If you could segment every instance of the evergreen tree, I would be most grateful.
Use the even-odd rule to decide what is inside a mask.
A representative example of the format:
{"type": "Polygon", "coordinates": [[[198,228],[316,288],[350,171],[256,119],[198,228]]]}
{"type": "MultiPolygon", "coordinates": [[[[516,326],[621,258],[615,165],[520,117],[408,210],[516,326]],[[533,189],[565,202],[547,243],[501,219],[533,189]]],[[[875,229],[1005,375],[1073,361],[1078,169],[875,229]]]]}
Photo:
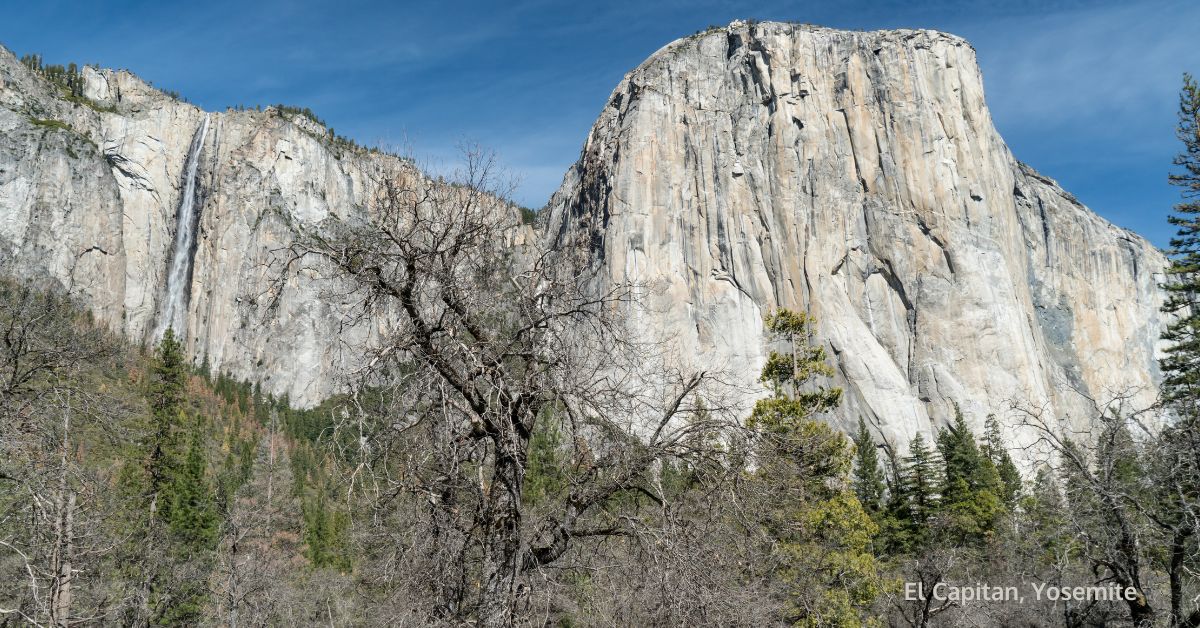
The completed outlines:
{"type": "Polygon", "coordinates": [[[1162,389],[1164,398],[1182,415],[1195,417],[1200,409],[1200,310],[1197,306],[1200,298],[1200,87],[1190,74],[1185,74],[1180,96],[1178,136],[1185,146],[1173,163],[1181,168],[1169,176],[1170,183],[1181,188],[1182,199],[1167,220],[1178,229],[1176,235],[1170,242],[1171,264],[1168,269],[1168,280],[1163,286],[1169,296],[1162,309],[1178,317],[1163,334],[1163,339],[1170,342],[1161,365],[1164,376],[1162,389]]]}
{"type": "Polygon", "coordinates": [[[192,420],[193,426],[190,432],[186,454],[163,492],[163,499],[170,505],[165,514],[169,529],[185,548],[197,551],[213,549],[217,536],[219,521],[215,500],[215,492],[209,481],[203,422],[197,417],[192,420]]]}
{"type": "MultiPolygon", "coordinates": [[[[1196,454],[1200,431],[1200,87],[1192,75],[1185,73],[1179,101],[1177,136],[1184,146],[1173,162],[1179,169],[1169,175],[1169,182],[1180,189],[1181,199],[1168,219],[1177,230],[1168,250],[1171,262],[1164,287],[1169,296],[1162,309],[1176,317],[1161,337],[1169,343],[1160,364],[1163,372],[1162,396],[1167,406],[1176,414],[1177,422],[1161,432],[1154,459],[1147,460],[1152,484],[1157,492],[1155,521],[1163,533],[1171,600],[1171,623],[1184,625],[1184,573],[1194,569],[1198,514],[1200,510],[1200,458],[1196,454]]],[[[1114,474],[1121,483],[1141,472],[1135,461],[1126,458],[1117,463],[1114,474]]],[[[1200,624],[1199,608],[1188,620],[1188,625],[1200,624]]],[[[1113,434],[1114,438],[1124,439],[1124,435],[1113,434]]],[[[1113,447],[1122,446],[1114,440],[1113,447]]]]}
{"type": "Polygon", "coordinates": [[[330,507],[324,487],[315,487],[313,494],[301,503],[305,526],[304,540],[306,544],[305,553],[313,567],[347,570],[350,565],[344,540],[349,522],[344,515],[330,507]]]}
{"type": "Polygon", "coordinates": [[[901,490],[905,497],[906,512],[904,516],[907,525],[916,529],[915,538],[921,538],[937,511],[940,500],[939,487],[943,484],[936,454],[926,443],[923,433],[918,432],[910,444],[909,454],[904,460],[904,464],[901,490]]]}
{"type": "Polygon", "coordinates": [[[1066,520],[1064,513],[1067,505],[1063,498],[1061,488],[1053,472],[1047,468],[1040,468],[1034,476],[1032,492],[1021,500],[1023,514],[1029,530],[1036,538],[1039,550],[1045,553],[1042,557],[1047,565],[1053,561],[1061,546],[1069,541],[1069,536],[1066,532],[1066,520]]]}
{"type": "Polygon", "coordinates": [[[961,411],[956,407],[955,419],[952,424],[938,431],[937,444],[944,463],[944,470],[940,506],[948,519],[949,527],[947,531],[962,542],[976,542],[982,540],[993,531],[1004,511],[1002,496],[1005,490],[998,472],[990,459],[979,450],[973,433],[967,425],[961,411]]]}
{"type": "Polygon", "coordinates": [[[786,619],[799,626],[860,626],[883,584],[870,549],[877,529],[849,485],[852,455],[847,439],[825,423],[812,419],[813,414],[835,408],[841,397],[841,389],[814,386],[814,377],[831,373],[822,350],[807,343],[814,320],[806,314],[782,310],[765,318],[770,337],[786,346],[786,352],[771,352],[761,377],[774,391],[774,397],[758,401],[747,424],[759,434],[757,479],[764,502],[763,524],[784,561],[778,576],[788,589],[786,619]]]}
{"type": "Polygon", "coordinates": [[[152,416],[152,441],[150,445],[150,459],[148,465],[152,508],[160,507],[158,496],[170,475],[172,458],[177,452],[175,440],[175,425],[182,411],[186,372],[181,344],[176,340],[173,330],[167,329],[159,345],[156,357],[151,369],[148,388],[148,394],[152,416]]]}
{"type": "Polygon", "coordinates": [[[1124,418],[1118,415],[1104,417],[1096,445],[1097,473],[1099,480],[1109,487],[1131,496],[1138,492],[1146,475],[1140,457],[1140,450],[1132,435],[1124,418]]]}
{"type": "Polygon", "coordinates": [[[535,506],[547,500],[560,496],[567,487],[569,478],[565,470],[567,466],[567,456],[563,448],[560,433],[551,417],[544,417],[544,420],[538,421],[534,434],[530,441],[527,472],[522,498],[526,505],[535,506]]]}
{"type": "Polygon", "coordinates": [[[985,422],[985,442],[983,448],[984,455],[990,460],[998,473],[1003,487],[1002,498],[1007,508],[1012,511],[1018,500],[1022,485],[1020,473],[1010,455],[1004,441],[999,423],[994,415],[989,415],[985,422]]]}
{"type": "Polygon", "coordinates": [[[181,345],[171,329],[167,329],[158,347],[156,358],[152,369],[149,392],[152,410],[157,414],[161,412],[172,419],[182,403],[186,376],[186,369],[181,345]]]}
{"type": "Polygon", "coordinates": [[[909,482],[906,472],[906,461],[899,459],[891,448],[887,449],[888,458],[887,493],[880,521],[880,540],[885,555],[894,556],[905,555],[913,549],[917,540],[914,535],[916,528],[911,520],[911,511],[909,505],[909,496],[905,489],[909,482]]]}
{"type": "Polygon", "coordinates": [[[872,438],[863,420],[860,416],[858,430],[854,438],[855,452],[854,480],[853,484],[855,492],[860,502],[869,514],[875,515],[879,513],[883,505],[882,501],[885,487],[884,476],[879,464],[876,444],[872,438]]]}

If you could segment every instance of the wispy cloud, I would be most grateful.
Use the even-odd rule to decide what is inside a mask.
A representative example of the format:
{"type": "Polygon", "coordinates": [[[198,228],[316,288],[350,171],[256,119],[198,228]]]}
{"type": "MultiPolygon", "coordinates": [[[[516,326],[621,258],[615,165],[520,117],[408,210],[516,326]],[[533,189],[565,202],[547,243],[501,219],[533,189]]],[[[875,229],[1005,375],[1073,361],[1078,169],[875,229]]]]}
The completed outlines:
{"type": "Polygon", "coordinates": [[[989,102],[997,117],[1020,124],[1053,125],[1065,124],[1093,126],[1097,132],[1104,133],[1119,119],[1140,126],[1148,111],[1162,111],[1165,103],[1173,103],[1180,84],[1180,74],[1188,67],[1200,69],[1200,48],[1196,44],[1196,27],[1200,22],[1200,3],[1161,2],[1090,10],[1069,11],[1043,17],[1006,18],[1005,23],[970,27],[984,71],[989,102]]]}
{"type": "Polygon", "coordinates": [[[517,0],[505,4],[476,0],[390,3],[367,0],[267,0],[255,3],[215,0],[203,3],[163,3],[146,0],[113,0],[103,3],[63,2],[31,3],[0,24],[0,39],[20,53],[43,52],[51,62],[95,62],[128,68],[207,107],[282,102],[310,107],[339,131],[366,142],[407,136],[414,151],[452,161],[455,142],[466,136],[493,147],[524,180],[516,195],[523,204],[538,206],[547,199],[575,158],[591,123],[620,77],[665,43],[708,26],[746,17],[807,22],[852,29],[937,28],[968,37],[977,48],[994,119],[1017,156],[1059,180],[1105,215],[1163,240],[1160,213],[1173,199],[1163,180],[1176,144],[1173,135],[1175,93],[1184,68],[1200,72],[1200,47],[1195,45],[1200,3],[1180,0],[1153,0],[1132,6],[1116,0],[760,0],[617,0],[588,4],[555,0],[517,0]]]}

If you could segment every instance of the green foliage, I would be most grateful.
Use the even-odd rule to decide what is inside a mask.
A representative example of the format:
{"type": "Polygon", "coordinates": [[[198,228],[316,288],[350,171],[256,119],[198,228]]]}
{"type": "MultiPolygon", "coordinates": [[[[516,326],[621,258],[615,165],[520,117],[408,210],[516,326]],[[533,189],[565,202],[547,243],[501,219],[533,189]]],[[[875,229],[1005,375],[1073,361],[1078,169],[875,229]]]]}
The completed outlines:
{"type": "Polygon", "coordinates": [[[996,418],[988,416],[984,441],[978,443],[957,406],[954,422],[938,431],[935,450],[930,448],[923,433],[918,432],[909,445],[909,454],[901,460],[893,462],[885,504],[879,517],[882,545],[888,554],[895,556],[915,555],[933,546],[981,547],[996,539],[1000,526],[1018,508],[1021,491],[1021,476],[1006,449],[996,418]]]}
{"type": "Polygon", "coordinates": [[[926,443],[923,433],[918,432],[909,445],[909,454],[895,464],[884,515],[881,522],[883,545],[890,555],[907,555],[924,546],[929,538],[933,523],[941,504],[942,468],[935,452],[926,443]]]}
{"type": "Polygon", "coordinates": [[[1168,278],[1163,287],[1169,295],[1162,309],[1177,316],[1161,337],[1170,343],[1161,362],[1164,379],[1162,388],[1164,397],[1179,413],[1195,415],[1200,414],[1200,309],[1194,305],[1200,298],[1200,88],[1191,74],[1185,74],[1180,95],[1177,135],[1184,147],[1173,162],[1179,169],[1169,176],[1170,183],[1180,188],[1182,199],[1167,220],[1177,228],[1176,236],[1170,240],[1168,278]]]}
{"type": "MultiPolygon", "coordinates": [[[[19,439],[0,438],[0,538],[29,555],[37,578],[35,593],[23,571],[13,572],[12,552],[0,552],[0,607],[45,602],[50,588],[50,554],[30,551],[50,548],[60,465],[66,465],[68,486],[77,500],[73,539],[72,624],[86,618],[121,625],[206,625],[213,622],[230,598],[213,594],[236,576],[258,573],[265,563],[277,563],[269,580],[247,580],[242,592],[262,599],[271,593],[254,591],[261,585],[279,591],[312,577],[327,582],[352,566],[349,507],[337,502],[328,454],[288,438],[283,424],[270,442],[284,459],[296,448],[307,454],[294,457],[305,470],[295,475],[274,465],[273,498],[263,501],[270,481],[255,460],[267,457],[264,420],[276,406],[294,411],[256,387],[223,374],[205,378],[203,362],[194,372],[176,334],[167,332],[152,353],[118,342],[67,297],[0,279],[0,322],[9,338],[0,347],[0,432],[22,435],[19,439]],[[62,407],[49,405],[44,417],[25,397],[55,401],[58,395],[69,395],[73,413],[66,462],[60,457],[62,407]],[[33,351],[8,359],[23,340],[33,351]],[[31,488],[41,492],[40,502],[29,499],[31,488]],[[296,492],[287,491],[295,477],[296,492]]],[[[321,412],[295,411],[298,434],[344,408],[345,399],[332,401],[321,412]]],[[[288,623],[279,617],[266,624],[288,623]]]]}
{"type": "Polygon", "coordinates": [[[765,316],[764,326],[770,340],[787,345],[784,352],[771,351],[760,376],[760,381],[772,387],[777,399],[781,399],[785,391],[789,393],[789,398],[802,406],[804,415],[831,410],[840,403],[842,392],[840,388],[821,388],[804,392],[804,386],[817,377],[828,377],[833,374],[823,347],[808,343],[816,320],[806,313],[782,309],[765,316]]]}
{"type": "Polygon", "coordinates": [[[952,424],[938,431],[937,444],[944,463],[943,484],[941,490],[941,510],[948,520],[947,533],[954,542],[967,544],[983,542],[994,530],[1005,510],[1002,496],[1005,491],[998,472],[990,459],[981,452],[960,410],[956,406],[955,419],[952,424]]]}
{"type": "MultiPolygon", "coordinates": [[[[271,106],[277,115],[288,118],[303,117],[316,125],[325,129],[324,135],[305,130],[309,135],[323,142],[336,152],[344,151],[356,154],[365,154],[369,153],[382,154],[393,154],[374,147],[366,147],[358,144],[354,139],[336,134],[335,130],[329,126],[308,107],[298,107],[281,104],[271,106]]],[[[260,106],[256,106],[255,111],[259,110],[260,106]]],[[[245,109],[239,106],[237,110],[245,109]]]]}
{"type": "Polygon", "coordinates": [[[864,420],[860,417],[857,431],[854,437],[855,457],[853,486],[859,501],[869,514],[876,515],[882,510],[885,487],[885,478],[878,459],[877,447],[866,426],[864,420]]]}
{"type": "Polygon", "coordinates": [[[21,58],[21,62],[29,69],[63,90],[65,95],[80,97],[83,95],[83,83],[82,74],[78,66],[74,63],[70,63],[66,66],[58,65],[44,64],[40,55],[26,55],[21,58]]]}
{"type": "Polygon", "coordinates": [[[161,512],[171,532],[183,547],[195,552],[215,550],[219,523],[214,490],[209,479],[206,442],[203,422],[197,417],[192,420],[186,453],[173,473],[161,496],[165,506],[161,512]]]}
{"type": "Polygon", "coordinates": [[[535,506],[563,495],[568,486],[569,479],[566,472],[569,462],[567,453],[563,446],[561,434],[557,426],[547,418],[538,421],[529,444],[527,469],[523,489],[522,499],[526,504],[535,506]]]}
{"type": "MultiPolygon", "coordinates": [[[[790,419],[776,423],[777,428],[766,434],[758,454],[760,466],[756,474],[771,499],[763,520],[771,538],[775,539],[783,562],[778,577],[788,590],[786,617],[790,624],[808,626],[857,626],[866,621],[875,598],[882,592],[884,585],[871,549],[878,529],[849,486],[848,477],[852,455],[846,438],[824,423],[794,415],[790,419]]],[[[797,410],[802,407],[792,404],[776,408],[797,410]]]]}
{"type": "Polygon", "coordinates": [[[211,366],[208,354],[206,352],[203,357],[201,365],[197,374],[203,378],[207,384],[212,384],[212,379],[211,366]]]}
{"type": "Polygon", "coordinates": [[[253,469],[256,446],[255,433],[251,432],[251,437],[241,437],[239,422],[235,419],[227,435],[222,448],[225,452],[225,456],[216,479],[216,502],[222,518],[228,515],[238,490],[250,480],[253,469]]]}
{"type": "Polygon", "coordinates": [[[183,401],[186,378],[186,370],[181,344],[177,341],[173,330],[167,329],[159,344],[156,359],[153,364],[148,382],[147,395],[151,411],[153,432],[150,447],[150,456],[147,469],[150,480],[150,490],[156,500],[170,476],[172,457],[177,455],[176,431],[175,425],[183,415],[183,401]]]}
{"type": "Polygon", "coordinates": [[[321,119],[308,107],[295,107],[282,104],[273,105],[280,114],[287,116],[301,116],[306,118],[319,126],[328,128],[328,125],[321,119]]]}
{"type": "Polygon", "coordinates": [[[711,24],[704,29],[696,31],[696,32],[688,37],[688,39],[696,39],[713,32],[724,31],[726,27],[719,25],[713,25],[711,24]]]}
{"type": "Polygon", "coordinates": [[[181,345],[173,330],[168,328],[161,339],[157,349],[157,359],[153,367],[149,388],[151,407],[155,413],[165,412],[172,415],[181,406],[186,379],[186,369],[181,345]]]}
{"type": "Polygon", "coordinates": [[[208,591],[203,581],[183,580],[172,584],[170,588],[159,588],[152,591],[150,605],[155,614],[150,623],[159,626],[195,626],[201,624],[204,617],[205,604],[208,600],[208,591]]]}
{"type": "Polygon", "coordinates": [[[842,489],[796,513],[795,530],[780,546],[787,559],[781,578],[792,587],[787,619],[799,626],[834,626],[857,627],[873,623],[868,613],[875,600],[885,589],[871,546],[878,528],[861,506],[851,491],[842,489]]]}
{"type": "Polygon", "coordinates": [[[1125,420],[1119,416],[1107,416],[1102,419],[1102,428],[1097,436],[1096,459],[1100,463],[1096,471],[1099,479],[1107,485],[1132,495],[1138,491],[1142,480],[1146,475],[1140,457],[1140,453],[1125,420]]]}
{"type": "Polygon", "coordinates": [[[1052,471],[1047,468],[1040,468],[1035,475],[1030,493],[1020,498],[1020,509],[1029,532],[1023,541],[1032,547],[1034,560],[1040,565],[1052,565],[1071,543],[1070,533],[1066,525],[1067,504],[1063,498],[1059,482],[1052,471]]]}
{"type": "Polygon", "coordinates": [[[756,481],[770,498],[762,514],[762,523],[781,554],[782,565],[777,576],[787,589],[786,619],[792,624],[808,626],[859,626],[868,620],[872,604],[884,587],[871,549],[878,530],[849,485],[853,455],[846,438],[825,423],[812,419],[813,414],[835,408],[840,398],[841,390],[814,387],[813,377],[830,372],[822,351],[806,342],[814,320],[806,314],[782,310],[766,317],[766,328],[774,339],[787,341],[786,353],[771,352],[761,379],[773,385],[774,396],[757,402],[747,425],[758,434],[756,481]]]}
{"type": "Polygon", "coordinates": [[[350,567],[346,538],[350,521],[345,513],[332,508],[324,490],[318,490],[303,500],[302,509],[304,520],[304,539],[306,544],[305,553],[314,568],[331,568],[346,572],[350,567]]]}
{"type": "Polygon", "coordinates": [[[347,572],[351,564],[349,550],[349,519],[346,513],[340,510],[332,499],[326,466],[328,462],[322,454],[311,445],[299,442],[293,449],[291,458],[294,494],[300,501],[303,524],[304,554],[314,568],[330,568],[347,572]]]}
{"type": "Polygon", "coordinates": [[[758,432],[761,438],[769,445],[770,455],[764,463],[764,468],[773,461],[781,461],[807,481],[823,482],[825,478],[842,476],[850,472],[851,458],[845,454],[846,446],[844,437],[824,423],[811,419],[812,406],[800,400],[778,397],[757,401],[747,425],[758,432]]]}
{"type": "Polygon", "coordinates": [[[85,143],[93,149],[99,149],[89,135],[83,134],[66,122],[55,119],[47,119],[31,117],[30,121],[35,127],[45,129],[51,131],[63,131],[69,134],[64,149],[68,156],[72,159],[78,159],[79,155],[75,149],[83,147],[81,143],[85,143]]]}
{"type": "Polygon", "coordinates": [[[665,498],[674,499],[686,494],[688,490],[697,486],[703,475],[699,470],[690,467],[682,461],[667,459],[661,461],[661,466],[659,470],[659,478],[665,498]]]}
{"type": "MultiPolygon", "coordinates": [[[[253,396],[254,384],[248,381],[238,380],[223,372],[218,374],[212,384],[215,392],[228,403],[236,405],[242,414],[249,414],[252,409],[254,400],[253,396]]],[[[201,369],[211,368],[202,363],[201,369]]]]}
{"type": "Polygon", "coordinates": [[[97,111],[108,112],[116,111],[115,107],[102,105],[84,96],[84,82],[81,69],[74,63],[70,63],[66,66],[44,64],[41,55],[24,55],[20,60],[29,70],[45,79],[60,90],[60,96],[63,100],[88,107],[97,111]]]}
{"type": "Polygon", "coordinates": [[[991,462],[998,474],[1003,488],[1000,495],[1008,510],[1012,510],[1016,506],[1022,487],[1022,483],[1020,473],[1009,453],[1001,432],[1000,424],[994,415],[989,415],[985,422],[985,437],[982,449],[983,453],[991,462]]]}
{"type": "Polygon", "coordinates": [[[52,129],[63,130],[71,132],[75,131],[68,123],[54,119],[44,119],[34,118],[30,120],[35,126],[52,129]]]}
{"type": "Polygon", "coordinates": [[[910,444],[909,455],[905,457],[902,491],[907,501],[908,516],[912,524],[923,528],[927,526],[937,512],[941,497],[940,490],[943,480],[936,453],[926,445],[923,433],[918,432],[910,444]]]}

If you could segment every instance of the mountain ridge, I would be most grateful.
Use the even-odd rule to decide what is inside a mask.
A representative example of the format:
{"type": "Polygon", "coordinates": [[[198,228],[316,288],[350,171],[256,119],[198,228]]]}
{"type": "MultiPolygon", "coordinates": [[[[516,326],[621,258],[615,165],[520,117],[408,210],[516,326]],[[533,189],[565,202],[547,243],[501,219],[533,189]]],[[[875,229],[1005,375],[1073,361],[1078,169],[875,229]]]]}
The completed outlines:
{"type": "Polygon", "coordinates": [[[993,412],[1015,424],[1033,407],[1080,425],[1105,393],[1137,388],[1136,405],[1151,404],[1157,379],[1156,347],[1162,324],[1158,279],[1166,259],[1145,239],[1094,214],[1052,180],[1016,160],[990,121],[974,49],[962,38],[933,31],[852,32],[787,24],[738,22],[675,41],[627,74],[614,91],[546,211],[549,239],[588,237],[596,244],[596,265],[612,280],[658,284],[644,327],[676,337],[702,367],[729,365],[751,386],[763,359],[761,316],[774,307],[808,309],[816,315],[848,395],[845,429],[863,414],[896,443],[949,420],[960,406],[976,428],[993,412]],[[980,336],[960,328],[971,320],[980,336]]]}
{"type": "MultiPolygon", "coordinates": [[[[1157,380],[1158,280],[1165,259],[1145,239],[1094,214],[1054,182],[1016,160],[991,124],[972,45],[958,36],[927,30],[851,32],[808,25],[736,22],[669,42],[628,73],[612,91],[562,184],[537,218],[547,242],[585,236],[595,243],[596,266],[612,281],[637,280],[660,287],[643,327],[675,338],[692,360],[729,366],[752,386],[763,357],[761,315],[776,306],[814,310],[849,397],[848,417],[865,414],[898,443],[944,420],[959,403],[976,424],[1020,393],[1062,416],[1080,416],[1087,404],[1062,391],[1077,386],[1093,397],[1109,386],[1137,385],[1140,403],[1150,398],[1157,380]],[[991,335],[981,339],[956,328],[965,320],[991,335]],[[1013,347],[1027,359],[994,358],[1013,347]],[[1000,361],[995,382],[982,373],[1000,361]]],[[[101,319],[133,338],[146,338],[159,309],[186,152],[205,112],[124,71],[83,68],[85,103],[70,100],[3,49],[0,60],[0,268],[28,277],[49,277],[80,293],[101,319]]],[[[212,112],[214,129],[200,151],[203,194],[186,336],[189,355],[308,406],[331,394],[356,358],[346,347],[369,338],[370,328],[344,329],[316,278],[295,278],[271,317],[253,312],[253,298],[269,290],[262,268],[268,252],[286,243],[288,223],[310,224],[362,211],[371,197],[370,173],[397,172],[424,177],[405,159],[338,146],[312,121],[271,109],[212,112]]]]}

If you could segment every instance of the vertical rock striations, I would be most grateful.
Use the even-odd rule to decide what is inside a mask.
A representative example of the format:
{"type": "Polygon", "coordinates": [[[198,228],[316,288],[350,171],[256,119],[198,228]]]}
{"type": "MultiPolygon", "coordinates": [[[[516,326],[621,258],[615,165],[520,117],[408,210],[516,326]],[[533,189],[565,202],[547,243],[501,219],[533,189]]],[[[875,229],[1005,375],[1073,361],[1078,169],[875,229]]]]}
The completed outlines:
{"type": "MultiPolygon", "coordinates": [[[[736,23],[669,44],[628,75],[612,94],[575,164],[541,218],[549,242],[583,236],[593,243],[596,264],[608,281],[634,280],[651,285],[648,310],[629,313],[633,325],[649,334],[672,336],[688,361],[734,372],[749,386],[762,363],[761,316],[775,306],[813,310],[848,393],[849,421],[867,414],[899,441],[948,417],[957,402],[974,421],[1022,402],[1067,419],[1084,416],[1092,399],[1134,389],[1141,404],[1154,397],[1160,295],[1156,286],[1165,259],[1144,240],[1097,217],[1056,185],[1015,160],[991,124],[972,48],[962,39],[928,31],[844,32],[807,26],[736,23]]],[[[351,324],[338,316],[339,291],[327,289],[316,270],[307,269],[278,286],[268,263],[290,240],[291,226],[318,227],[327,217],[361,217],[381,176],[422,176],[407,161],[346,147],[308,118],[275,110],[207,113],[160,92],[126,72],[84,69],[84,98],[69,98],[0,47],[0,271],[62,284],[85,300],[102,320],[135,339],[150,341],[160,320],[179,327],[192,357],[308,404],[330,393],[358,356],[343,349],[371,336],[370,324],[351,324]],[[169,279],[173,250],[191,249],[190,281],[169,279]],[[195,199],[196,231],[189,247],[178,219],[185,199],[195,199]]]]}
{"type": "Polygon", "coordinates": [[[84,68],[84,98],[71,99],[0,47],[0,272],[61,284],[87,302],[100,319],[134,339],[152,342],[159,323],[176,327],[194,360],[207,356],[214,367],[238,377],[262,379],[265,389],[306,405],[331,393],[356,357],[344,351],[370,332],[361,325],[349,325],[335,314],[338,297],[310,268],[289,279],[277,294],[271,262],[276,251],[290,243],[291,225],[313,227],[331,215],[354,217],[364,210],[380,176],[421,176],[406,160],[347,146],[310,119],[275,110],[208,113],[158,91],[127,72],[84,68]],[[195,234],[183,231],[194,223],[195,234]]]}
{"type": "Polygon", "coordinates": [[[580,158],[548,205],[547,238],[588,237],[594,243],[596,260],[611,281],[633,280],[656,286],[648,312],[632,314],[646,333],[669,334],[694,361],[711,368],[727,366],[750,385],[762,363],[761,316],[773,307],[809,308],[817,317],[849,400],[848,420],[873,416],[899,442],[952,415],[954,402],[978,423],[990,412],[1006,415],[1012,402],[1043,407],[1054,416],[1077,420],[1088,411],[1088,397],[1102,399],[1118,392],[1137,391],[1137,402],[1148,403],[1155,394],[1162,256],[1143,239],[1096,216],[1051,181],[1016,161],[992,126],[973,49],[961,38],[929,31],[849,32],[789,24],[736,22],[667,45],[623,79],[588,136],[580,158]]]}

